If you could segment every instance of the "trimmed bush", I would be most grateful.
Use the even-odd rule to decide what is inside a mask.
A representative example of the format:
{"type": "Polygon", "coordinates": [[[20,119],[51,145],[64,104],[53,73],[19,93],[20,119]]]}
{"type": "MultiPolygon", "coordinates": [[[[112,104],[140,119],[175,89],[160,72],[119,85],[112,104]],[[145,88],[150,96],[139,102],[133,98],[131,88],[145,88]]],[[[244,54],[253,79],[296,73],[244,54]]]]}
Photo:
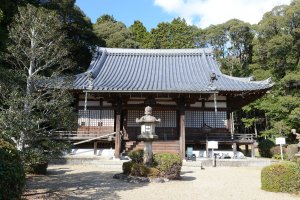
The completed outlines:
{"type": "Polygon", "coordinates": [[[158,154],[154,154],[153,161],[154,159],[154,165],[160,172],[160,176],[170,179],[179,179],[180,177],[180,173],[182,165],[182,161],[179,155],[178,154],[166,153],[156,153],[158,154]]]}
{"type": "Polygon", "coordinates": [[[124,174],[134,176],[147,177],[150,172],[152,173],[150,169],[142,164],[137,163],[131,161],[123,163],[122,167],[123,171],[124,174]]]}
{"type": "Polygon", "coordinates": [[[159,177],[160,173],[160,171],[156,168],[152,167],[148,169],[148,177],[155,178],[155,177],[159,177]]]}
{"type": "Polygon", "coordinates": [[[261,181],[262,189],[267,191],[278,192],[296,192],[300,190],[300,167],[296,164],[291,162],[288,162],[284,163],[274,164],[263,168],[261,174],[261,181]]]}
{"type": "Polygon", "coordinates": [[[128,153],[128,155],[132,161],[132,162],[137,163],[143,163],[143,159],[144,153],[143,149],[137,149],[139,150],[135,150],[128,153]]]}
{"type": "Polygon", "coordinates": [[[289,160],[295,160],[295,154],[299,153],[298,152],[298,145],[296,144],[291,144],[287,146],[286,153],[289,160]]]}
{"type": "Polygon", "coordinates": [[[133,163],[134,162],[130,161],[128,162],[124,162],[122,165],[122,170],[124,174],[129,175],[130,175],[133,163]]]}
{"type": "Polygon", "coordinates": [[[179,179],[180,177],[180,173],[182,165],[181,157],[177,154],[167,153],[162,153],[154,154],[153,159],[153,166],[151,167],[144,166],[142,162],[141,155],[143,155],[142,150],[137,151],[139,152],[135,151],[132,154],[132,161],[123,163],[122,167],[123,171],[124,174],[133,176],[150,177],[164,177],[170,179],[179,179]]]}
{"type": "Polygon", "coordinates": [[[25,182],[25,175],[24,171],[19,154],[15,147],[11,144],[1,139],[0,140],[0,199],[20,199],[22,194],[25,182]]]}
{"type": "Polygon", "coordinates": [[[259,142],[258,146],[259,152],[261,157],[272,158],[273,154],[272,156],[271,148],[275,146],[275,144],[272,140],[266,139],[267,140],[263,140],[259,142]]]}

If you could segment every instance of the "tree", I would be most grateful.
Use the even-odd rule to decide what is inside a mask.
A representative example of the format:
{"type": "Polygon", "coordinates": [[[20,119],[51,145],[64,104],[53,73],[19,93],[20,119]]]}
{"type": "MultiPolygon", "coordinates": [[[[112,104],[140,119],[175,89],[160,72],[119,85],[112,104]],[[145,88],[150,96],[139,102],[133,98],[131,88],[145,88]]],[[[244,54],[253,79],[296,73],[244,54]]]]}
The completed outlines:
{"type": "Polygon", "coordinates": [[[218,60],[221,64],[221,69],[223,73],[228,74],[234,76],[249,76],[249,66],[252,61],[252,41],[254,36],[251,25],[242,21],[236,19],[232,19],[222,24],[217,25],[213,25],[209,27],[204,30],[205,34],[205,40],[208,46],[212,47],[218,60]]]}
{"type": "Polygon", "coordinates": [[[75,0],[53,0],[43,1],[39,0],[39,4],[43,6],[48,9],[54,10],[59,15],[63,25],[63,30],[66,34],[65,41],[69,44],[69,48],[70,52],[69,57],[74,63],[75,68],[69,69],[68,72],[72,74],[81,72],[86,70],[90,63],[94,52],[95,46],[103,46],[104,44],[96,35],[93,31],[93,26],[90,20],[75,4],[75,0]]]}
{"type": "Polygon", "coordinates": [[[138,44],[134,39],[132,32],[121,22],[116,21],[112,16],[106,15],[104,15],[97,19],[96,25],[95,23],[94,26],[94,31],[98,37],[100,39],[104,41],[105,41],[105,45],[106,47],[125,48],[138,48],[138,44]]]}
{"type": "MultiPolygon", "coordinates": [[[[54,132],[56,130],[70,127],[74,121],[72,123],[73,117],[72,110],[69,106],[71,97],[63,88],[58,90],[53,87],[49,87],[51,82],[47,81],[47,77],[53,78],[73,65],[68,57],[69,53],[68,46],[65,39],[65,35],[62,31],[63,25],[56,12],[48,10],[44,8],[38,8],[29,4],[27,6],[18,8],[19,12],[15,17],[9,29],[9,41],[6,58],[14,67],[13,71],[21,77],[21,84],[17,84],[15,89],[9,92],[6,97],[1,108],[0,123],[1,133],[6,137],[13,137],[19,149],[24,150],[24,148],[42,148],[41,140],[48,140],[54,132]]],[[[58,81],[55,82],[57,87],[58,81]]]]}
{"type": "Polygon", "coordinates": [[[203,47],[203,43],[201,39],[201,30],[194,26],[189,26],[184,19],[178,18],[174,18],[171,23],[165,22],[159,23],[156,28],[151,30],[151,45],[149,45],[153,48],[159,48],[166,49],[175,48],[179,49],[184,48],[190,48],[203,47]]]}
{"type": "Polygon", "coordinates": [[[133,25],[130,26],[129,29],[132,33],[133,34],[133,38],[137,43],[138,41],[138,46],[141,48],[145,48],[149,47],[150,39],[150,35],[146,28],[144,27],[143,23],[138,20],[134,21],[133,25]]]}

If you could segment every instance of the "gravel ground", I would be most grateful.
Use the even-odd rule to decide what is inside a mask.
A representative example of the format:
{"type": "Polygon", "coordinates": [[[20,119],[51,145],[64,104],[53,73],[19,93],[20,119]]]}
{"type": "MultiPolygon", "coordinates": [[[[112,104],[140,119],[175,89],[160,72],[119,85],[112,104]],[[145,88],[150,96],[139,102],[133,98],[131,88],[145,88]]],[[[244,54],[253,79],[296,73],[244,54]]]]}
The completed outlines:
{"type": "Polygon", "coordinates": [[[261,168],[227,168],[223,167],[199,169],[200,168],[190,168],[184,167],[182,171],[182,180],[159,183],[129,183],[111,178],[116,173],[120,173],[122,169],[82,165],[53,165],[48,168],[49,174],[46,176],[28,176],[25,193],[23,198],[28,200],[35,199],[68,199],[72,200],[83,199],[99,199],[116,200],[120,199],[137,200],[156,200],[160,199],[167,200],[177,199],[200,200],[204,199],[207,200],[268,200],[287,200],[300,199],[300,195],[293,195],[282,193],[277,193],[267,192],[260,189],[260,174],[261,168]]]}

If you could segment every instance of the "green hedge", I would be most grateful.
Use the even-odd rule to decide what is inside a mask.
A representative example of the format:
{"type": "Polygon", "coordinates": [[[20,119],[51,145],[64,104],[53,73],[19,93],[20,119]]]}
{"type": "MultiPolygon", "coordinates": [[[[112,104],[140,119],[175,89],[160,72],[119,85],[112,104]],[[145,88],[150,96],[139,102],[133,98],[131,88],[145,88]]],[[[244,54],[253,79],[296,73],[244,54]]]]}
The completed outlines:
{"type": "Polygon", "coordinates": [[[267,191],[278,192],[296,192],[300,191],[300,166],[299,166],[295,163],[289,162],[285,162],[287,163],[282,163],[270,165],[271,166],[264,167],[261,173],[261,181],[262,189],[267,191]]]}
{"type": "Polygon", "coordinates": [[[271,148],[275,146],[275,144],[272,140],[266,139],[267,140],[263,140],[259,142],[258,147],[259,152],[261,157],[273,158],[272,157],[273,155],[271,151],[271,148]]]}
{"type": "Polygon", "coordinates": [[[19,154],[15,147],[11,144],[1,139],[0,140],[0,199],[20,199],[22,194],[25,182],[25,175],[19,154]]]}

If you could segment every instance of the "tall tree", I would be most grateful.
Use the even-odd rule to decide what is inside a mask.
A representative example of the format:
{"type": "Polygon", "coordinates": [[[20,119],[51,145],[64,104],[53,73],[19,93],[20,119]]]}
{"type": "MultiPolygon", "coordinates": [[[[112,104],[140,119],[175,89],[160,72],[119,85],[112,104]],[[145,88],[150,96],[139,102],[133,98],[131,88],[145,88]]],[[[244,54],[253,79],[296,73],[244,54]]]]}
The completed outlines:
{"type": "Polygon", "coordinates": [[[93,26],[90,20],[75,4],[75,0],[53,0],[43,1],[39,0],[40,4],[41,5],[49,9],[55,10],[58,13],[63,24],[63,29],[66,34],[66,40],[70,47],[70,54],[69,56],[75,63],[76,68],[68,71],[71,73],[77,73],[86,69],[89,65],[92,58],[93,51],[95,46],[102,46],[103,42],[99,39],[93,31],[93,26]]]}
{"type": "Polygon", "coordinates": [[[94,26],[94,31],[98,37],[100,39],[104,41],[105,41],[105,46],[107,47],[128,48],[138,48],[138,43],[134,39],[133,33],[121,22],[116,21],[112,16],[106,15],[104,15],[97,19],[96,25],[95,23],[94,26]]]}
{"type": "Polygon", "coordinates": [[[146,28],[143,24],[143,23],[138,20],[136,20],[129,28],[133,35],[133,39],[137,42],[138,42],[140,48],[145,48],[149,47],[150,39],[150,35],[146,28]]]}
{"type": "Polygon", "coordinates": [[[38,8],[29,4],[24,7],[19,7],[19,12],[15,17],[9,29],[9,39],[7,59],[15,68],[13,70],[15,74],[19,74],[24,84],[21,84],[6,97],[8,101],[4,101],[4,106],[1,107],[0,124],[1,133],[14,137],[19,148],[23,150],[25,146],[31,147],[34,142],[53,133],[53,127],[62,128],[68,124],[66,115],[71,116],[72,111],[69,107],[68,102],[69,98],[67,92],[63,90],[48,89],[41,92],[39,90],[42,83],[45,88],[47,82],[46,77],[59,75],[63,71],[72,66],[72,63],[68,57],[69,53],[65,39],[66,37],[63,31],[63,25],[57,13],[43,8],[38,8]]]}
{"type": "Polygon", "coordinates": [[[249,76],[249,65],[252,61],[252,42],[254,35],[251,25],[242,21],[236,19],[232,19],[222,24],[217,25],[213,25],[209,27],[204,30],[205,34],[205,38],[207,45],[212,47],[218,60],[221,64],[221,69],[224,73],[235,76],[249,76]]]}
{"type": "Polygon", "coordinates": [[[156,28],[151,30],[151,47],[154,48],[160,48],[165,49],[176,48],[180,49],[181,48],[192,48],[201,47],[203,46],[203,42],[201,40],[201,30],[194,26],[189,26],[184,19],[178,18],[174,18],[171,23],[165,22],[159,23],[156,28]]]}

